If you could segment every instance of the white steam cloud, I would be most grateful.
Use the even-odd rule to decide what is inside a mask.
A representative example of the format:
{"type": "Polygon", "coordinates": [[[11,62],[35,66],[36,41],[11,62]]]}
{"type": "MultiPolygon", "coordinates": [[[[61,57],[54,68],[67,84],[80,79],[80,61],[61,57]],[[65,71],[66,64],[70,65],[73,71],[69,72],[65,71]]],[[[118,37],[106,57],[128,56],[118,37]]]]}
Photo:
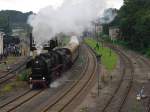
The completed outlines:
{"type": "Polygon", "coordinates": [[[103,24],[107,24],[113,21],[114,19],[117,15],[117,10],[115,9],[110,8],[106,10],[105,10],[102,17],[100,18],[100,22],[103,24]]]}
{"type": "Polygon", "coordinates": [[[55,35],[61,32],[66,33],[75,32],[73,33],[79,34],[83,32],[85,28],[88,28],[93,20],[95,20],[103,13],[104,9],[108,8],[105,0],[65,0],[63,4],[59,7],[56,9],[55,7],[55,9],[50,6],[49,6],[45,8],[41,9],[37,15],[31,15],[29,18],[28,22],[33,28],[33,32],[32,32],[35,39],[35,41],[37,45],[41,45],[46,41],[50,40],[51,38],[55,37],[55,35]]]}

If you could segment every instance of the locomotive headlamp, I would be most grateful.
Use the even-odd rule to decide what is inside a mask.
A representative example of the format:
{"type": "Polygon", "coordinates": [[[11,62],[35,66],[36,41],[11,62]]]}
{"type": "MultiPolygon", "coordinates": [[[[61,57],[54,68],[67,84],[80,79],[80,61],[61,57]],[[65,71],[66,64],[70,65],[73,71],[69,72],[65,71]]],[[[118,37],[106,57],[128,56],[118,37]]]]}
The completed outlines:
{"type": "Polygon", "coordinates": [[[45,77],[41,78],[44,80],[45,80],[45,77]]]}
{"type": "Polygon", "coordinates": [[[32,80],[32,77],[28,78],[31,80],[32,80]]]}

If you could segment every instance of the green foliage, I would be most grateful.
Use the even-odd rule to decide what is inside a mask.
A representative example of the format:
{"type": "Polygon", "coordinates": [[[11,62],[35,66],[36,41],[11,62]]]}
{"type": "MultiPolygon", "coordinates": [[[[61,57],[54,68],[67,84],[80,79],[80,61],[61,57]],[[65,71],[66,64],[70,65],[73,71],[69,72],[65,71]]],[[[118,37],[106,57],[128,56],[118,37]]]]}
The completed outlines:
{"type": "Polygon", "coordinates": [[[26,23],[29,15],[32,14],[33,14],[33,12],[21,13],[23,12],[12,10],[3,10],[5,11],[0,11],[0,15],[1,17],[5,17],[7,20],[8,22],[8,19],[10,23],[26,23]]]}
{"type": "Polygon", "coordinates": [[[13,85],[12,84],[8,84],[4,86],[3,91],[4,92],[9,92],[13,89],[13,85]]]}
{"type": "Polygon", "coordinates": [[[0,16],[0,26],[4,26],[3,27],[7,26],[8,22],[7,18],[4,16],[0,16]]]}
{"type": "Polygon", "coordinates": [[[102,34],[101,39],[102,37],[102,41],[108,42],[113,44],[116,45],[120,45],[125,47],[128,48],[129,43],[126,41],[119,39],[115,40],[111,40],[111,39],[108,35],[102,34]]]}
{"type": "Polygon", "coordinates": [[[102,55],[101,59],[102,63],[108,71],[111,71],[116,67],[118,58],[117,54],[113,52],[113,51],[108,48],[104,47],[102,49],[102,45],[100,44],[99,43],[100,47],[99,49],[95,49],[97,42],[95,40],[91,39],[85,39],[85,43],[86,43],[94,50],[95,50],[96,53],[102,55]]]}
{"type": "Polygon", "coordinates": [[[17,80],[20,81],[27,81],[29,76],[29,74],[31,70],[29,69],[27,70],[22,71],[24,72],[20,72],[22,73],[18,75],[17,80]]]}
{"type": "Polygon", "coordinates": [[[119,45],[121,45],[127,47],[128,47],[128,42],[121,40],[117,40],[113,43],[119,45]]]}
{"type": "Polygon", "coordinates": [[[104,24],[103,27],[103,33],[107,35],[109,35],[109,25],[108,24],[104,24]]]}
{"type": "Polygon", "coordinates": [[[101,37],[104,41],[111,42],[111,38],[107,35],[106,34],[102,34],[101,37]]]}
{"type": "Polygon", "coordinates": [[[4,29],[2,30],[6,33],[10,33],[12,28],[15,27],[26,27],[24,28],[28,27],[27,22],[28,17],[31,13],[32,14],[34,13],[32,12],[23,13],[18,11],[12,10],[2,10],[4,11],[0,11],[0,29],[4,29]]]}
{"type": "Polygon", "coordinates": [[[150,57],[150,49],[149,47],[146,51],[146,56],[150,57]]]}
{"type": "Polygon", "coordinates": [[[9,83],[5,85],[4,84],[4,88],[3,86],[0,92],[2,94],[3,94],[16,90],[18,88],[26,87],[26,82],[20,81],[21,80],[16,80],[14,81],[9,83]]]}
{"type": "Polygon", "coordinates": [[[150,13],[150,1],[148,0],[124,0],[124,4],[121,8],[119,12],[117,17],[119,24],[119,26],[125,41],[127,41],[129,46],[134,49],[140,51],[144,53],[147,52],[144,50],[150,47],[150,13]]]}

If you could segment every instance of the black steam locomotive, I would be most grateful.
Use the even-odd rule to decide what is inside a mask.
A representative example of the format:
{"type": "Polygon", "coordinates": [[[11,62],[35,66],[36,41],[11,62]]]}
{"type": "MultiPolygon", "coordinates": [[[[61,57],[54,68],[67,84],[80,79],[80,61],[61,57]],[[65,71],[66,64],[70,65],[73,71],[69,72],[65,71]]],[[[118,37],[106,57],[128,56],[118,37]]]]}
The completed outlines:
{"type": "MultiPolygon", "coordinates": [[[[70,68],[75,60],[78,56],[79,53],[78,52],[79,44],[72,42],[71,42],[66,46],[62,48],[56,48],[55,50],[51,49],[57,44],[53,41],[53,43],[51,40],[51,46],[53,46],[53,47],[48,49],[48,53],[41,53],[41,54],[37,56],[28,63],[28,67],[31,67],[31,73],[29,78],[30,88],[33,88],[33,86],[40,85],[42,84],[43,86],[48,87],[52,81],[56,79],[61,76],[61,72],[65,71],[70,68]]],[[[75,36],[74,38],[76,38],[75,36]]]]}

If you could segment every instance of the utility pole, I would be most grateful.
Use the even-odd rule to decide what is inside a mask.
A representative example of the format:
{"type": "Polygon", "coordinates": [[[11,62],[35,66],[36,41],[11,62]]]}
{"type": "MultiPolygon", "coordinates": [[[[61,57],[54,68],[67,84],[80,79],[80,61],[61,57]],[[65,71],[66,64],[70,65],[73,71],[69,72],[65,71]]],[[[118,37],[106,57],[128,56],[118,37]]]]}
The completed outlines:
{"type": "Polygon", "coordinates": [[[101,56],[103,55],[97,55],[98,68],[97,71],[97,84],[98,82],[97,88],[98,90],[96,91],[99,93],[97,93],[99,97],[100,93],[100,88],[101,90],[100,81],[100,70],[101,60],[101,56]]]}
{"type": "Polygon", "coordinates": [[[98,43],[98,30],[97,32],[98,28],[98,24],[99,23],[95,22],[95,36],[98,43]]]}
{"type": "Polygon", "coordinates": [[[95,30],[95,38],[97,42],[96,45],[95,49],[96,47],[99,51],[99,42],[98,38],[99,34],[98,36],[98,30],[97,32],[98,28],[98,23],[96,22],[94,22],[95,30]]]}
{"type": "MultiPolygon", "coordinates": [[[[103,55],[97,54],[97,57],[96,55],[98,65],[97,68],[97,74],[96,72],[97,78],[97,94],[99,97],[100,93],[100,88],[101,90],[100,81],[100,71],[101,57],[103,55]]],[[[98,38],[98,34],[97,30],[98,24],[97,22],[93,22],[93,24],[95,28],[95,38],[97,41],[96,48],[99,48],[99,43],[97,42],[99,42],[98,38]]]]}

